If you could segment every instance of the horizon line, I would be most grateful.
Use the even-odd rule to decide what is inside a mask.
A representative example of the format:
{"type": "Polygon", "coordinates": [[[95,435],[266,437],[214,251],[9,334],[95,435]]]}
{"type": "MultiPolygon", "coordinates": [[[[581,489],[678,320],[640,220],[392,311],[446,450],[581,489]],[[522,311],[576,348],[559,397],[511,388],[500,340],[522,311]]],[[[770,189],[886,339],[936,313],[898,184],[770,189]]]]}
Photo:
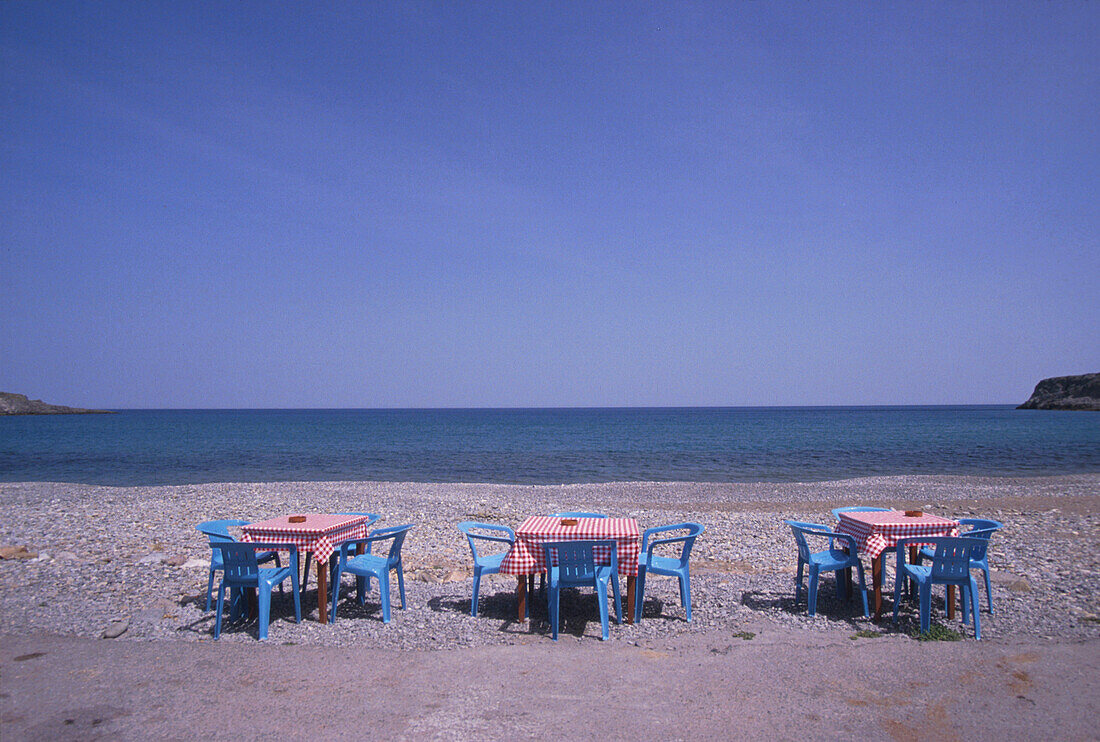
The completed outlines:
{"type": "Polygon", "coordinates": [[[331,411],[520,411],[543,410],[707,410],[790,409],[915,408],[990,407],[1018,407],[1018,403],[875,403],[853,404],[788,404],[766,405],[572,405],[524,406],[428,406],[335,407],[315,406],[292,407],[276,406],[232,407],[107,407],[101,408],[112,411],[331,411]]]}

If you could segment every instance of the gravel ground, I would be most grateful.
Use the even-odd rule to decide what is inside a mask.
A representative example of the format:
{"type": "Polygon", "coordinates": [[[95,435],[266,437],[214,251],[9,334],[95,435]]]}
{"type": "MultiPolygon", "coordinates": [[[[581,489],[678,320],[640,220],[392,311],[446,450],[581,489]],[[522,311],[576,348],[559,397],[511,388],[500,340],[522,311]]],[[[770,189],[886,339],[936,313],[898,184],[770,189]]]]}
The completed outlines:
{"type": "MultiPolygon", "coordinates": [[[[625,483],[549,486],[348,482],[243,483],[156,487],[102,487],[57,483],[1,483],[0,546],[25,547],[31,556],[0,559],[0,624],[6,634],[38,633],[93,637],[123,631],[118,640],[211,641],[214,613],[203,611],[209,548],[194,526],[204,520],[240,517],[259,520],[292,512],[369,511],[385,514],[378,525],[416,524],[405,545],[408,608],[383,625],[375,591],[362,609],[344,596],[335,626],[307,620],[295,625],[291,601],[274,598],[270,642],[328,646],[364,645],[386,649],[441,649],[550,640],[544,602],[535,601],[531,622],[515,621],[515,578],[500,575],[483,580],[479,618],[469,616],[470,555],[454,523],[471,518],[517,527],[527,515],[562,510],[592,510],[638,519],[642,527],[692,520],[707,526],[692,556],[693,623],[685,622],[674,579],[649,579],[641,624],[612,626],[611,639],[654,648],[690,632],[755,632],[778,626],[809,632],[867,631],[890,634],[909,632],[917,622],[914,608],[906,604],[902,622],[877,625],[861,616],[856,602],[837,602],[832,577],[824,577],[816,619],[794,602],[795,547],[782,518],[829,522],[832,507],[851,504],[918,506],[948,517],[991,517],[1006,523],[990,545],[995,615],[982,614],[983,638],[997,642],[1036,639],[1084,639],[1100,637],[1100,497],[1100,474],[1044,478],[991,478],[932,476],[887,477],[800,484],[625,483]]],[[[563,597],[563,641],[597,641],[600,629],[593,596],[584,591],[563,597]]],[[[255,621],[228,628],[221,641],[253,642],[256,635],[255,621]]],[[[316,595],[312,578],[302,611],[316,619],[316,595]]],[[[944,621],[942,600],[934,606],[934,617],[971,637],[970,627],[944,621]]]]}

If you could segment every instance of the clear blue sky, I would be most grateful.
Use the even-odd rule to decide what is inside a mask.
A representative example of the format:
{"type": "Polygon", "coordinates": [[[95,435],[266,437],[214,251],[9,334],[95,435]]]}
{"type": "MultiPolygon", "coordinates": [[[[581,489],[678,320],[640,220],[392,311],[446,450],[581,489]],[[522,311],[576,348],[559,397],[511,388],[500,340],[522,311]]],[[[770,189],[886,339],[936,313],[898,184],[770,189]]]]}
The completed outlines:
{"type": "Polygon", "coordinates": [[[1100,370],[1100,3],[419,3],[369,4],[14,1],[0,4],[0,388],[57,403],[109,407],[306,407],[1019,403],[1042,377],[1100,370]]]}

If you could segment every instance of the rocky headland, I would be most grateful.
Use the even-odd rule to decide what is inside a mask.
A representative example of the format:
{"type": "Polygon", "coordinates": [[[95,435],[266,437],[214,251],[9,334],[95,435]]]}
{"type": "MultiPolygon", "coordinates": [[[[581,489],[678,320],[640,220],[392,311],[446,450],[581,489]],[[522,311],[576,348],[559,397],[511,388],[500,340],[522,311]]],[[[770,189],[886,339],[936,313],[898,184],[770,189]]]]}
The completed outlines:
{"type": "Polygon", "coordinates": [[[1030,398],[1016,409],[1070,410],[1100,411],[1100,372],[1081,375],[1047,378],[1037,384],[1030,398]]]}
{"type": "Polygon", "coordinates": [[[56,414],[110,414],[108,410],[87,409],[48,404],[40,400],[30,400],[26,395],[14,393],[0,392],[0,415],[33,415],[56,414]]]}

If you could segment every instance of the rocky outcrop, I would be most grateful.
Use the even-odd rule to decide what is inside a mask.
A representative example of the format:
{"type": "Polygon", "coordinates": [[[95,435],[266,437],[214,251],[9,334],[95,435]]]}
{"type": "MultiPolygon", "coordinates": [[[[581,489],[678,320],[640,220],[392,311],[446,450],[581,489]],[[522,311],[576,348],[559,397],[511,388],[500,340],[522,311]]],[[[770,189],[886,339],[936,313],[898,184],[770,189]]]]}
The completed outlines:
{"type": "Polygon", "coordinates": [[[1100,373],[1050,378],[1040,381],[1029,399],[1016,409],[1073,410],[1100,410],[1100,373]]]}
{"type": "Polygon", "coordinates": [[[12,393],[0,392],[0,415],[30,415],[53,414],[83,414],[110,413],[106,410],[83,409],[45,403],[40,400],[30,400],[25,395],[12,393]]]}

